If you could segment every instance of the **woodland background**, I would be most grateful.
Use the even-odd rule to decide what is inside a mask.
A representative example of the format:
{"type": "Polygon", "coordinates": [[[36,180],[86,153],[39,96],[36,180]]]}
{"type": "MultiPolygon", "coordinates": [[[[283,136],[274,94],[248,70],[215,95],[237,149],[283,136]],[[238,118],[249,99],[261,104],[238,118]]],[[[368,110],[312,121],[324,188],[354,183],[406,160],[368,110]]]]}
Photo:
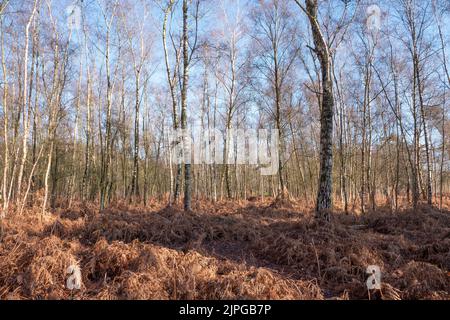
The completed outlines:
{"type": "MultiPolygon", "coordinates": [[[[73,3],[81,10],[80,28],[68,29],[68,1],[2,1],[1,25],[2,65],[2,119],[1,154],[3,211],[11,202],[23,207],[41,201],[43,210],[54,207],[57,199],[92,201],[98,201],[103,206],[119,198],[146,203],[152,196],[178,198],[185,181],[176,165],[170,165],[171,148],[165,135],[168,128],[181,127],[181,123],[202,128],[279,128],[281,135],[279,177],[262,177],[253,165],[194,165],[192,169],[192,194],[195,199],[243,199],[253,196],[275,196],[286,187],[291,195],[314,203],[318,189],[320,138],[321,73],[307,17],[293,1],[195,1],[189,4],[187,23],[188,82],[184,83],[183,23],[181,3],[158,1],[81,1],[73,3]]],[[[343,207],[363,210],[387,203],[396,210],[399,197],[406,197],[412,204],[422,197],[440,205],[441,195],[449,192],[449,158],[448,55],[448,3],[440,1],[380,1],[380,31],[367,30],[368,5],[362,1],[319,1],[319,19],[330,48],[334,102],[332,149],[334,155],[332,177],[335,202],[343,207]]]]}

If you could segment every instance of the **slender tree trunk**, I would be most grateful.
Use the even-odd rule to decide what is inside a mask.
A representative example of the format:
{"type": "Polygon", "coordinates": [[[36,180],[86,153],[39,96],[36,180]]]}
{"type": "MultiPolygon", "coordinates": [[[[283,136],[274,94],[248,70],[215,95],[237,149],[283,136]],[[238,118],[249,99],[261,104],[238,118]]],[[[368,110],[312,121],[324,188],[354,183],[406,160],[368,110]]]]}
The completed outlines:
{"type": "MultiPolygon", "coordinates": [[[[441,152],[440,175],[440,210],[442,210],[443,200],[443,176],[444,162],[445,150],[446,136],[445,127],[446,115],[445,111],[446,105],[446,90],[444,89],[443,97],[442,114],[442,143],[441,152]]],[[[435,16],[439,36],[441,53],[442,55],[442,62],[444,70],[446,76],[447,84],[450,85],[450,74],[447,63],[446,47],[442,30],[442,27],[440,19],[437,16],[436,12],[433,12],[435,16]]]]}
{"type": "MultiPolygon", "coordinates": [[[[177,77],[178,62],[180,57],[179,54],[181,50],[177,50],[176,55],[176,66],[174,67],[173,76],[171,69],[169,61],[167,45],[167,24],[168,16],[172,9],[175,0],[170,0],[170,1],[164,13],[163,27],[162,34],[164,54],[165,63],[168,82],[171,96],[172,104],[173,130],[174,128],[175,132],[179,128],[177,106],[177,101],[175,89],[175,81],[177,77]]],[[[172,205],[172,199],[174,203],[178,202],[180,191],[180,184],[182,171],[182,167],[180,163],[177,163],[175,180],[173,194],[173,198],[169,199],[169,205],[172,205]]],[[[172,192],[173,182],[171,182],[171,194],[172,192]]],[[[174,148],[170,144],[169,148],[174,148]]],[[[179,143],[177,140],[175,143],[179,143]]],[[[173,179],[172,175],[170,179],[173,179]]]]}
{"type": "Polygon", "coordinates": [[[420,76],[420,71],[419,58],[416,53],[414,56],[414,62],[415,76],[417,79],[417,89],[419,101],[420,111],[422,124],[424,132],[425,147],[427,167],[427,187],[426,195],[428,205],[432,205],[432,192],[431,169],[430,156],[429,139],[425,114],[423,96],[423,91],[422,80],[420,76]]]}
{"type": "MultiPolygon", "coordinates": [[[[189,74],[188,33],[188,0],[183,0],[183,76],[181,98],[181,129],[185,131],[187,130],[187,93],[189,74]]],[[[189,160],[185,164],[185,177],[184,200],[184,211],[191,211],[191,165],[189,160]]],[[[183,154],[185,158],[191,156],[190,154],[186,154],[187,147],[185,139],[183,139],[183,147],[184,151],[183,154]]],[[[184,131],[183,135],[187,133],[184,131]]]]}
{"type": "Polygon", "coordinates": [[[46,212],[47,208],[48,194],[49,184],[49,180],[52,162],[53,150],[54,140],[53,142],[53,138],[50,143],[47,158],[47,163],[44,180],[44,189],[45,189],[43,202],[42,207],[42,214],[44,215],[46,212]]]}
{"type": "Polygon", "coordinates": [[[9,153],[9,142],[8,129],[9,125],[8,121],[9,111],[7,97],[8,99],[8,74],[6,66],[5,56],[4,41],[3,22],[3,18],[4,17],[0,16],[0,27],[1,35],[0,37],[2,70],[3,76],[3,95],[2,99],[3,113],[3,124],[4,128],[3,132],[4,136],[4,163],[3,172],[2,193],[3,207],[1,212],[0,217],[4,217],[7,212],[9,204],[9,197],[7,183],[8,183],[9,153]]]}
{"type": "Polygon", "coordinates": [[[91,129],[91,88],[90,69],[87,64],[87,86],[86,109],[86,135],[84,167],[83,178],[82,182],[81,195],[84,202],[89,193],[87,189],[88,189],[88,183],[90,175],[89,173],[90,169],[90,151],[91,129]]]}
{"type": "MultiPolygon", "coordinates": [[[[108,189],[111,183],[109,178],[110,174],[109,172],[110,170],[112,155],[111,154],[112,149],[111,140],[111,129],[112,112],[111,108],[112,100],[112,86],[110,68],[110,32],[111,24],[109,24],[107,28],[105,61],[106,67],[107,92],[106,115],[106,126],[105,149],[103,153],[101,174],[100,181],[100,210],[103,210],[108,200],[108,189]]],[[[112,24],[112,17],[110,22],[112,24]]]]}
{"type": "Polygon", "coordinates": [[[329,48],[322,33],[320,25],[318,21],[318,0],[306,0],[306,12],[310,22],[315,46],[315,52],[320,62],[321,68],[322,98],[320,118],[321,129],[320,130],[320,167],[316,207],[317,217],[324,218],[330,221],[330,216],[329,212],[332,208],[332,178],[333,156],[332,142],[333,136],[333,122],[334,104],[333,89],[331,71],[331,62],[329,48]]]}
{"type": "Polygon", "coordinates": [[[281,94],[280,73],[278,61],[278,49],[276,41],[273,45],[274,74],[274,80],[275,102],[275,109],[276,127],[279,133],[280,138],[278,162],[278,173],[280,188],[278,195],[283,199],[287,196],[287,190],[285,190],[285,182],[283,178],[283,146],[284,148],[283,139],[282,129],[281,122],[281,94]]]}
{"type": "Polygon", "coordinates": [[[22,97],[23,121],[23,129],[22,152],[22,157],[18,175],[17,186],[17,199],[19,199],[22,192],[22,178],[27,157],[28,153],[28,144],[27,146],[29,131],[29,120],[30,112],[27,99],[28,94],[27,90],[28,74],[28,62],[29,40],[29,33],[30,27],[34,19],[37,9],[37,0],[35,0],[33,7],[32,12],[26,25],[25,32],[25,46],[23,68],[24,68],[23,89],[22,97]]]}
{"type": "Polygon", "coordinates": [[[131,197],[138,197],[139,195],[139,136],[139,124],[140,102],[139,85],[140,79],[140,71],[137,71],[135,80],[136,84],[135,93],[135,109],[134,132],[134,140],[133,163],[132,181],[131,190],[131,197]]]}
{"type": "Polygon", "coordinates": [[[82,79],[83,69],[82,59],[80,59],[79,78],[78,82],[76,106],[74,136],[72,150],[72,177],[69,186],[69,202],[68,207],[71,207],[75,191],[75,186],[77,175],[77,166],[76,162],[77,150],[78,135],[79,117],[79,112],[81,100],[81,83],[82,79]]]}

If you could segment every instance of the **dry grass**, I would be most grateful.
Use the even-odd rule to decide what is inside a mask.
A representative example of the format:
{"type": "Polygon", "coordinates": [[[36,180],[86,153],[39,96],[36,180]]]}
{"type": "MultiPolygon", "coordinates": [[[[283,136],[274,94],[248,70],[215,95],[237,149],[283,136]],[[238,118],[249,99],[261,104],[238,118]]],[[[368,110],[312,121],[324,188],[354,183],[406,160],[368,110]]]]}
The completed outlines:
{"type": "Polygon", "coordinates": [[[382,299],[449,299],[450,239],[450,216],[448,211],[441,212],[425,207],[416,211],[408,210],[395,214],[382,210],[360,217],[351,215],[335,214],[332,223],[315,222],[311,213],[294,200],[279,199],[273,202],[250,199],[242,203],[220,202],[214,205],[204,201],[198,203],[194,211],[186,214],[178,208],[165,208],[154,201],[148,208],[128,207],[120,203],[98,215],[92,206],[84,206],[71,210],[60,210],[42,219],[31,210],[22,216],[11,216],[4,220],[4,235],[0,247],[0,299],[71,299],[73,294],[65,288],[67,266],[78,263],[82,271],[83,288],[74,294],[74,299],[368,299],[368,293],[365,287],[365,270],[368,265],[375,264],[381,267],[383,275],[382,299]]]}

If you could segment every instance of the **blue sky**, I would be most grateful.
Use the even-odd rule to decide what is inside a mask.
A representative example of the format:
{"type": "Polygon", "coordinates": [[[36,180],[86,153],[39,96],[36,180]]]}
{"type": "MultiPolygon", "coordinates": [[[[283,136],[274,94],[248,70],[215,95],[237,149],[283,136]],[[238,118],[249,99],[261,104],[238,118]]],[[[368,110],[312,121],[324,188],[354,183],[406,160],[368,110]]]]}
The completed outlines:
{"type": "MultiPolygon", "coordinates": [[[[144,41],[150,53],[149,58],[146,63],[147,72],[152,74],[149,83],[151,90],[167,91],[167,81],[164,66],[161,39],[162,11],[155,0],[138,0],[129,2],[130,6],[124,11],[127,24],[145,25],[145,34],[144,41]]],[[[199,25],[199,33],[202,39],[211,39],[219,33],[225,40],[229,35],[227,31],[239,14],[247,25],[247,29],[240,44],[241,53],[251,49],[252,40],[250,35],[253,27],[246,15],[254,8],[259,5],[260,1],[254,0],[216,0],[212,1],[203,1],[201,7],[202,18],[199,25]]],[[[105,23],[102,13],[102,8],[107,4],[111,5],[114,1],[96,0],[80,0],[76,1],[66,0],[42,0],[42,14],[44,15],[49,3],[55,19],[59,21],[63,36],[67,35],[66,20],[66,8],[73,4],[81,6],[89,32],[89,48],[90,58],[96,60],[94,76],[100,77],[104,76],[104,58],[102,52],[104,48],[104,35],[105,23]]],[[[348,41],[359,41],[357,35],[352,33],[357,25],[365,22],[366,8],[370,5],[377,4],[381,11],[381,30],[394,27],[403,28],[400,23],[390,0],[379,0],[377,1],[365,1],[361,7],[356,19],[349,31],[348,41]]],[[[292,0],[289,4],[296,24],[300,25],[301,33],[299,40],[302,44],[303,53],[308,52],[305,44],[311,44],[308,22],[304,15],[292,0]]],[[[194,61],[191,73],[190,105],[198,106],[199,88],[202,82],[202,62],[194,61]]],[[[339,0],[324,2],[321,8],[321,21],[326,20],[327,9],[333,19],[338,19],[343,9],[343,2],[339,0]]],[[[20,11],[26,11],[32,2],[28,0],[20,2],[11,2],[11,13],[5,19],[14,25],[14,20],[19,16],[25,16],[20,11]]],[[[82,43],[83,35],[80,29],[72,38],[72,45],[79,58],[83,56],[82,43]]],[[[111,66],[113,71],[118,67],[116,59],[117,54],[118,40],[117,35],[112,35],[111,66]]],[[[171,27],[175,34],[180,31],[180,3],[172,19],[171,27]]],[[[448,14],[442,17],[443,32],[447,42],[450,40],[450,18],[448,14]]],[[[302,81],[309,80],[300,63],[296,70],[297,78],[302,81]]],[[[341,57],[351,57],[353,53],[346,43],[338,49],[344,52],[341,57]]],[[[399,56],[407,54],[401,42],[397,40],[394,44],[398,49],[399,56]]],[[[428,36],[437,36],[436,28],[432,26],[427,30],[428,36]]],[[[246,106],[256,112],[259,106],[254,103],[250,103],[246,106]]],[[[122,47],[127,45],[125,35],[121,33],[122,47]]],[[[127,68],[133,66],[129,56],[125,62],[127,68]]],[[[132,76],[129,76],[128,85],[131,91],[133,87],[132,76]]],[[[404,31],[400,31],[395,37],[405,37],[404,31]]],[[[116,15],[116,22],[121,23],[122,15],[116,15]]],[[[419,5],[426,4],[425,0],[416,0],[419,5]]],[[[353,68],[353,60],[349,58],[349,68],[353,68]]],[[[73,63],[73,69],[78,71],[78,63],[73,63]]],[[[219,96],[219,101],[224,101],[223,92],[219,96]]],[[[311,58],[307,54],[306,60],[311,64],[311,58]]],[[[17,31],[23,36],[23,28],[17,31]]],[[[48,19],[44,19],[42,23],[49,23],[48,19]]],[[[153,101],[154,97],[150,94],[149,99],[153,101]]],[[[190,114],[195,115],[195,107],[190,114]]],[[[450,50],[447,44],[447,56],[450,50]]],[[[349,8],[354,8],[354,2],[349,8]]],[[[121,76],[119,71],[116,76],[121,76]]]]}

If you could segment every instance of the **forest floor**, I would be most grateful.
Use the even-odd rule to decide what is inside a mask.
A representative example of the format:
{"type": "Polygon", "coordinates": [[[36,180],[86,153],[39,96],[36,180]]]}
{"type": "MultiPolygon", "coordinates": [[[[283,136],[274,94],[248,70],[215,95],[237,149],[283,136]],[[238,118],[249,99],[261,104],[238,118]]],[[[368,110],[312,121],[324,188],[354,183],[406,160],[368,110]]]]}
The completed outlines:
{"type": "Polygon", "coordinates": [[[294,201],[288,203],[264,201],[256,201],[208,203],[204,201],[198,202],[193,212],[185,213],[179,207],[165,208],[160,204],[152,203],[143,208],[117,204],[99,214],[93,205],[78,205],[76,209],[61,209],[42,217],[31,210],[20,216],[7,216],[3,222],[3,232],[0,244],[0,299],[338,299],[370,299],[366,288],[366,268],[370,265],[379,265],[382,273],[382,292],[372,292],[370,298],[397,299],[450,299],[450,210],[448,206],[442,211],[423,206],[416,211],[406,209],[396,214],[382,209],[362,216],[334,213],[331,223],[315,221],[311,212],[294,201]],[[67,267],[78,263],[82,274],[82,288],[72,294],[66,287],[67,267]]]}

